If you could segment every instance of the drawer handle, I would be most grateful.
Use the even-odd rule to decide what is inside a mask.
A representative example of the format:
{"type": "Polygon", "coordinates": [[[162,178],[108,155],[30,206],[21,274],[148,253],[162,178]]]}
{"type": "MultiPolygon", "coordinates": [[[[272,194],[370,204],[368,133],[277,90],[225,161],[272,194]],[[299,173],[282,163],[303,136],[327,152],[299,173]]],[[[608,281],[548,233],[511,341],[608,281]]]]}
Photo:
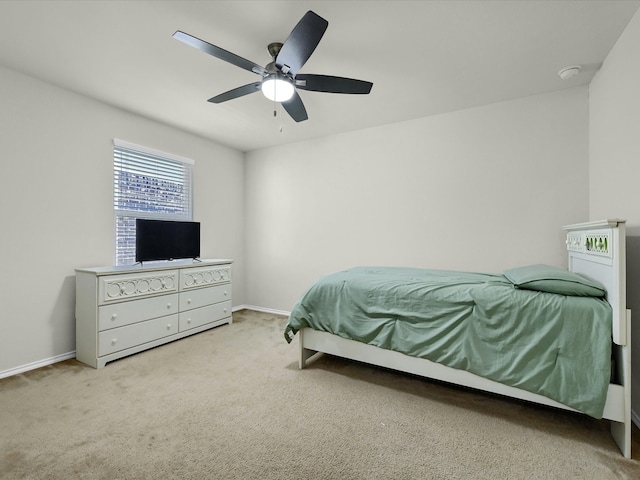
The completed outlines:
{"type": "Polygon", "coordinates": [[[111,317],[111,320],[114,321],[117,319],[117,314],[115,313],[113,313],[111,317]]]}
{"type": "Polygon", "coordinates": [[[171,328],[171,324],[167,324],[167,330],[170,330],[171,328]]]}
{"type": "Polygon", "coordinates": [[[224,291],[224,296],[227,296],[228,295],[227,291],[224,291]]]}
{"type": "Polygon", "coordinates": [[[172,305],[171,303],[167,303],[167,309],[171,309],[172,305]]]}
{"type": "Polygon", "coordinates": [[[192,301],[189,297],[189,299],[187,299],[187,303],[190,304],[192,303],[192,301]]]}
{"type": "Polygon", "coordinates": [[[224,308],[224,313],[228,312],[227,311],[227,308],[224,308]]]}
{"type": "Polygon", "coordinates": [[[111,344],[113,346],[115,346],[117,342],[117,339],[113,338],[115,339],[112,339],[111,344]]]}
{"type": "Polygon", "coordinates": [[[191,318],[188,318],[187,321],[188,324],[191,324],[192,321],[191,318]]]}

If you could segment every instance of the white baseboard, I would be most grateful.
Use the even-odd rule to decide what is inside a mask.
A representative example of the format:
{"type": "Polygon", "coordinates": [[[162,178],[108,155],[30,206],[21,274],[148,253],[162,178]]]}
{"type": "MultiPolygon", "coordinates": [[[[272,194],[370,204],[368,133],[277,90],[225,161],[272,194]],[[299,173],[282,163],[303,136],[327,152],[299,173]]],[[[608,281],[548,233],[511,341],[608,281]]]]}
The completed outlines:
{"type": "Polygon", "coordinates": [[[0,371],[0,379],[3,378],[15,375],[46,366],[62,361],[74,358],[76,357],[76,351],[70,352],[34,362],[13,368],[4,371],[0,371]]]}
{"type": "Polygon", "coordinates": [[[238,306],[233,308],[232,311],[236,311],[244,309],[273,314],[287,316],[291,316],[289,311],[278,310],[269,308],[250,305],[244,305],[238,306]]]}

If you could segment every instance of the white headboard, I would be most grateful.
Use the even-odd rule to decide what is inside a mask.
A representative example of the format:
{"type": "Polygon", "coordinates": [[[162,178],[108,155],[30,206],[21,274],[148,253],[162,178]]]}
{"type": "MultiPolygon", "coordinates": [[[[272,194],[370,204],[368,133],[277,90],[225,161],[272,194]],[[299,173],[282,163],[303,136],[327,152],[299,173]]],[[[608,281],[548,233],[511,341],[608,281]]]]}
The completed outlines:
{"type": "Polygon", "coordinates": [[[626,312],[626,289],[625,220],[614,219],[564,226],[563,230],[567,230],[568,268],[572,272],[580,273],[598,281],[606,287],[607,293],[607,301],[611,304],[613,311],[612,333],[614,342],[619,345],[627,345],[626,312]]]}

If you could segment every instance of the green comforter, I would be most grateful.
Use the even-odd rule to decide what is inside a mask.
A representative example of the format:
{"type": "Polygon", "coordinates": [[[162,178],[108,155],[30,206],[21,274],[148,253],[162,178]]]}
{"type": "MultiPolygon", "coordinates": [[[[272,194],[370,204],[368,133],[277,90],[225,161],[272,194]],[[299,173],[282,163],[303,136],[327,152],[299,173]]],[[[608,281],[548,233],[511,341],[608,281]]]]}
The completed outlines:
{"type": "Polygon", "coordinates": [[[605,300],[588,297],[577,297],[516,289],[503,275],[387,267],[375,268],[359,267],[327,276],[321,279],[308,290],[292,310],[285,332],[285,337],[289,343],[296,332],[307,327],[461,369],[512,386],[543,395],[597,418],[602,417],[611,372],[611,308],[605,300]]]}

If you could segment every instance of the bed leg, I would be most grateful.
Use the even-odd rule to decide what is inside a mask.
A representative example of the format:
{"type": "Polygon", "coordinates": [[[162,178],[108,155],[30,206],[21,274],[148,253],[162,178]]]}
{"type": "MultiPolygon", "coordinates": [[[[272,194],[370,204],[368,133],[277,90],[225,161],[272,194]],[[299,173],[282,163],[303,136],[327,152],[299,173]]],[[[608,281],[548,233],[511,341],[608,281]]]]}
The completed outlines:
{"type": "Polygon", "coordinates": [[[626,316],[627,344],[619,347],[620,351],[617,364],[618,368],[618,377],[624,387],[624,399],[625,407],[624,422],[611,422],[611,434],[625,458],[631,458],[632,453],[631,450],[631,353],[630,349],[631,319],[631,311],[627,309],[626,316]]]}
{"type": "Polygon", "coordinates": [[[630,459],[631,457],[631,427],[630,422],[626,423],[616,422],[612,421],[610,427],[612,436],[614,439],[624,457],[630,459]]]}
{"type": "Polygon", "coordinates": [[[302,347],[301,352],[299,367],[300,369],[304,369],[306,367],[307,363],[308,360],[318,352],[311,350],[303,348],[302,347]]]}
{"type": "Polygon", "coordinates": [[[301,329],[298,333],[299,346],[300,350],[299,365],[300,370],[305,368],[307,364],[307,360],[317,353],[316,351],[304,348],[304,329],[301,329]]]}

